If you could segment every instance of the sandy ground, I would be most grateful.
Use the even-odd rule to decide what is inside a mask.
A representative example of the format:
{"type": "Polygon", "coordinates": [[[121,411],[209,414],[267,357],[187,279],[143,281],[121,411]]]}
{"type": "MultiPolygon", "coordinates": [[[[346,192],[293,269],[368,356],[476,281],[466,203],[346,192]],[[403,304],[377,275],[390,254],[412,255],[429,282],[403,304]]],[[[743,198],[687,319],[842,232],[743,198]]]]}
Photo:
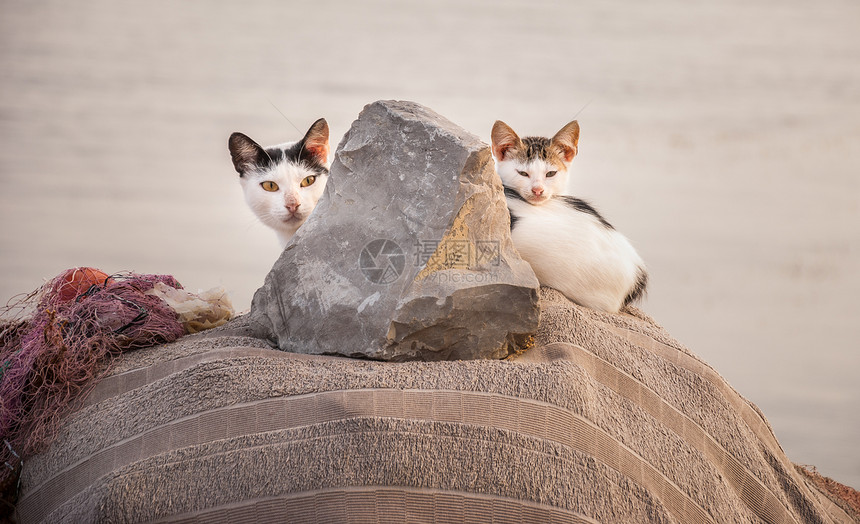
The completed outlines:
{"type": "Polygon", "coordinates": [[[386,98],[417,100],[487,140],[493,120],[501,118],[525,134],[551,134],[578,113],[583,135],[571,182],[573,192],[592,201],[639,249],[652,270],[652,285],[645,308],[764,410],[789,456],[845,483],[860,487],[860,379],[860,324],[853,299],[860,294],[860,37],[856,30],[860,6],[852,1],[690,3],[681,1],[580,3],[526,2],[243,2],[18,2],[0,3],[0,299],[33,289],[68,266],[93,265],[110,272],[124,270],[173,274],[190,289],[223,285],[243,310],[279,252],[277,241],[246,209],[225,145],[230,132],[239,130],[267,144],[301,137],[273,104],[303,131],[319,116],[327,117],[336,143],[366,103],[386,98]]]}

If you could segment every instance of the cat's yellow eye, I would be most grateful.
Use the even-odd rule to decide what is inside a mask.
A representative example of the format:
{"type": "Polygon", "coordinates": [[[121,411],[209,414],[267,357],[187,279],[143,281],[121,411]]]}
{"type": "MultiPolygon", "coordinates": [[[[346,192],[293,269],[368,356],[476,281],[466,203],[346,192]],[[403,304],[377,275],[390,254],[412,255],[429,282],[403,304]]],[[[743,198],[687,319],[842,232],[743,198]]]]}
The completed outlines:
{"type": "Polygon", "coordinates": [[[275,182],[271,181],[265,181],[261,183],[261,185],[264,190],[269,192],[273,192],[278,191],[279,187],[275,182]]]}
{"type": "Polygon", "coordinates": [[[529,173],[524,171],[517,170],[517,173],[525,177],[529,177],[529,173]]]}
{"type": "Polygon", "coordinates": [[[548,171],[545,176],[548,178],[555,176],[557,173],[557,171],[548,171]]]}
{"type": "Polygon", "coordinates": [[[316,176],[315,175],[311,175],[306,177],[301,181],[300,186],[303,187],[307,187],[311,185],[315,182],[316,178],[316,176]]]}

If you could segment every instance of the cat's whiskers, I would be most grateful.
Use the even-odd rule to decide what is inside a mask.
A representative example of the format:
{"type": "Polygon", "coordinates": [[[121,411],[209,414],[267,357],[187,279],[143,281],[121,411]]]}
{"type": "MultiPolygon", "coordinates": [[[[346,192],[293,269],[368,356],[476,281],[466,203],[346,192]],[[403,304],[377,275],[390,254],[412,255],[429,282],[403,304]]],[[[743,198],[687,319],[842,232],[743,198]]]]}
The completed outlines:
{"type": "Polygon", "coordinates": [[[249,232],[254,229],[260,226],[265,226],[258,219],[254,218],[247,218],[243,229],[245,233],[249,232]]]}
{"type": "Polygon", "coordinates": [[[286,120],[295,128],[297,132],[301,134],[302,133],[300,129],[276,106],[275,105],[271,100],[268,100],[274,109],[275,108],[278,113],[280,113],[282,117],[286,120]]]}
{"type": "MultiPolygon", "coordinates": [[[[269,102],[276,111],[286,120],[287,120],[294,129],[301,134],[301,130],[278,108],[270,99],[269,102]]],[[[301,161],[302,159],[302,155],[303,151],[300,151],[298,155],[298,160],[301,161]]]]}

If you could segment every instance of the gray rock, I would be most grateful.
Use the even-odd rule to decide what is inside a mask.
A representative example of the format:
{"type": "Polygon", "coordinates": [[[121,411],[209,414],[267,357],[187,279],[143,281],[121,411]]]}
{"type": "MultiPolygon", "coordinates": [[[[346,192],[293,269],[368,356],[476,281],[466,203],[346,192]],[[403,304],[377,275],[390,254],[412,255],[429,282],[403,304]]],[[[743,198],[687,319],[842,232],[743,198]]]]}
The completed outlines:
{"type": "Polygon", "coordinates": [[[429,109],[413,102],[381,101],[366,106],[338,146],[325,192],[314,212],[289,243],[255,295],[249,316],[256,335],[271,340],[282,350],[312,354],[336,354],[386,360],[424,360],[502,358],[515,351],[537,327],[539,316],[538,282],[529,265],[516,254],[510,238],[509,215],[488,147],[473,135],[429,109]]]}

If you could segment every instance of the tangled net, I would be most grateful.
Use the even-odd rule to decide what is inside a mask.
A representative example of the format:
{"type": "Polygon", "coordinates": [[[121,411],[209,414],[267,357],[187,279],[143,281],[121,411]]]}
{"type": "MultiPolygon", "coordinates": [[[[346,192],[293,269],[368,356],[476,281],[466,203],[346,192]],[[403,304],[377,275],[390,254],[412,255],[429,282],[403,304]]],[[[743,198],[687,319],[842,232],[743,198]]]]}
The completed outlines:
{"type": "Polygon", "coordinates": [[[188,332],[223,323],[233,314],[226,296],[210,302],[185,291],[173,277],[165,275],[128,274],[108,275],[93,268],[74,268],[66,271],[32,293],[0,309],[0,489],[4,494],[15,488],[23,458],[39,452],[51,441],[67,408],[95,384],[94,378],[102,372],[113,357],[124,351],[173,341],[188,332]],[[210,320],[188,311],[196,309],[200,313],[200,303],[209,315],[210,320]],[[176,309],[184,305],[182,316],[176,309]],[[213,310],[217,319],[211,320],[213,310]]]}

